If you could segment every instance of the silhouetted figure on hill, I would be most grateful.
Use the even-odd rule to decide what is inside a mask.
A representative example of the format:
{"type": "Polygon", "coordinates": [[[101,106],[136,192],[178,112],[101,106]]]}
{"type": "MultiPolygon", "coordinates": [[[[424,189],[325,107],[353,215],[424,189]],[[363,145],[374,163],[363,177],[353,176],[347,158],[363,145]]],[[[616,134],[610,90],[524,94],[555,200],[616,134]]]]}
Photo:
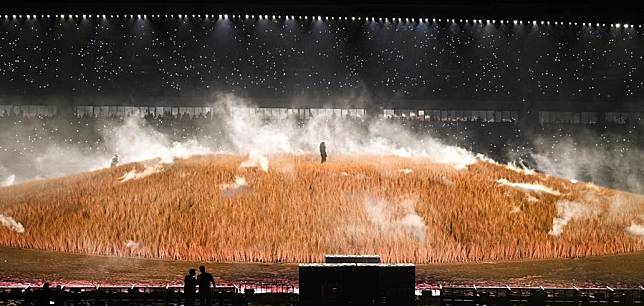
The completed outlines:
{"type": "Polygon", "coordinates": [[[199,292],[201,305],[211,305],[211,289],[210,284],[216,287],[215,281],[213,277],[210,273],[207,273],[204,266],[199,266],[200,273],[197,278],[197,282],[199,287],[199,292]]]}
{"type": "Polygon", "coordinates": [[[320,148],[321,163],[325,163],[327,158],[326,147],[325,142],[321,142],[320,145],[319,150],[320,148]]]}
{"type": "Polygon", "coordinates": [[[111,158],[111,167],[115,167],[118,166],[119,162],[119,156],[120,155],[116,154],[111,158]]]}
{"type": "Polygon", "coordinates": [[[193,269],[189,269],[188,273],[184,278],[184,294],[186,302],[186,305],[194,305],[194,300],[196,292],[197,280],[195,277],[196,271],[193,269]]]}

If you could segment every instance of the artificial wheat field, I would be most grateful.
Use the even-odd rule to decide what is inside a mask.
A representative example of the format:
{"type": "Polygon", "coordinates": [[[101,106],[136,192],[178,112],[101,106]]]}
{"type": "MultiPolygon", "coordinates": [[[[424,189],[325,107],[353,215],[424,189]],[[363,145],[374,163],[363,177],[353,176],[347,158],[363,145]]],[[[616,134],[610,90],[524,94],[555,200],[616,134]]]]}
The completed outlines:
{"type": "Polygon", "coordinates": [[[496,164],[481,161],[459,170],[448,165],[432,163],[430,159],[374,156],[335,156],[325,164],[320,164],[317,155],[268,155],[269,167],[266,172],[259,167],[239,167],[249,157],[234,155],[208,155],[176,160],[170,164],[159,164],[153,161],[126,165],[54,179],[38,180],[0,189],[0,214],[11,218],[25,226],[22,233],[0,225],[0,245],[88,254],[225,262],[302,262],[321,261],[327,253],[379,254],[385,262],[411,262],[418,263],[510,260],[600,255],[644,251],[644,237],[636,231],[644,221],[644,197],[538,174],[527,175],[496,164]],[[501,178],[513,183],[543,184],[546,191],[515,187],[498,183],[501,178]],[[127,172],[143,174],[125,179],[127,172]],[[558,232],[554,234],[553,222],[558,224],[558,232]]]}

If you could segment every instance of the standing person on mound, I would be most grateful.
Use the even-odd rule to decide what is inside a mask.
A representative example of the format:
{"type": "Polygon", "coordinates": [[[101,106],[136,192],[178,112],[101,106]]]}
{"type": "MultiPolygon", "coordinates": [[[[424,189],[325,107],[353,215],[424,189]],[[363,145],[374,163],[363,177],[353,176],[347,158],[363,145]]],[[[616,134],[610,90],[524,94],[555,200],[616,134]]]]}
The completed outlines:
{"type": "Polygon", "coordinates": [[[184,296],[186,301],[186,305],[194,305],[194,301],[196,292],[197,281],[195,277],[196,272],[195,269],[189,269],[188,275],[185,276],[184,281],[184,296]]]}
{"type": "Polygon", "coordinates": [[[199,292],[201,305],[210,305],[212,302],[211,297],[211,290],[210,283],[216,288],[216,284],[212,275],[213,274],[207,273],[204,266],[199,266],[200,273],[197,278],[197,282],[199,287],[199,292]]]}
{"type": "Polygon", "coordinates": [[[321,163],[325,163],[327,158],[326,147],[325,142],[321,142],[319,148],[320,149],[321,163]]]}
{"type": "Polygon", "coordinates": [[[119,156],[118,154],[114,154],[112,158],[111,157],[110,167],[114,167],[118,166],[119,162],[119,156]]]}

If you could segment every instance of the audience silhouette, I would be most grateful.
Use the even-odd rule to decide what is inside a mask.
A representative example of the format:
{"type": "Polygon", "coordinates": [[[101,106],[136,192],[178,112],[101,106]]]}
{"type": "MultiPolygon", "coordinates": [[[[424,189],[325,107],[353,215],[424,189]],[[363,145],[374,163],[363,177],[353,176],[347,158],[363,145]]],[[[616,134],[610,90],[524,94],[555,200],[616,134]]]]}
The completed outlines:
{"type": "Polygon", "coordinates": [[[188,272],[184,279],[184,293],[186,301],[186,305],[194,305],[194,300],[196,292],[197,281],[195,277],[195,270],[191,268],[188,272]]]}
{"type": "Polygon", "coordinates": [[[199,287],[199,293],[201,305],[207,305],[211,304],[211,289],[210,285],[212,284],[213,287],[216,287],[215,281],[211,273],[206,272],[205,266],[200,266],[199,269],[200,273],[197,278],[197,282],[199,287]]]}

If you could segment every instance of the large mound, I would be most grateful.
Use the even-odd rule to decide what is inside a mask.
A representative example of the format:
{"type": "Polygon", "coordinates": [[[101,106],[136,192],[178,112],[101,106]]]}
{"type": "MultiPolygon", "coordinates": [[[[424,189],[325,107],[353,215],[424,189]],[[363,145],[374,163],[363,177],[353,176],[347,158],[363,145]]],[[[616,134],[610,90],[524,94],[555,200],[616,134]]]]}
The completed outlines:
{"type": "Polygon", "coordinates": [[[0,189],[0,245],[79,253],[192,260],[289,262],[320,261],[324,253],[377,253],[387,262],[444,262],[506,260],[600,255],[644,250],[644,197],[582,183],[574,183],[561,179],[481,161],[460,170],[427,159],[373,156],[341,156],[321,166],[316,156],[297,155],[254,156],[211,155],[178,160],[170,164],[155,162],[137,163],[55,179],[39,180],[0,189]]]}

